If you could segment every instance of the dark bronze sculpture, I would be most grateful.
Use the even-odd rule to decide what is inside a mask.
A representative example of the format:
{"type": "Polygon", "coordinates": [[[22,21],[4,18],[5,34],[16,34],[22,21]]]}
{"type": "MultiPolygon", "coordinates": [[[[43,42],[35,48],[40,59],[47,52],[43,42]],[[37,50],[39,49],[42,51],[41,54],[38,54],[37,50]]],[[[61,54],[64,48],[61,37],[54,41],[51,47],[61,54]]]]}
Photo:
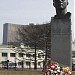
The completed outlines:
{"type": "Polygon", "coordinates": [[[63,19],[70,18],[71,13],[69,12],[67,12],[67,10],[68,0],[53,0],[53,5],[56,9],[56,14],[54,18],[62,18],[63,19]]]}

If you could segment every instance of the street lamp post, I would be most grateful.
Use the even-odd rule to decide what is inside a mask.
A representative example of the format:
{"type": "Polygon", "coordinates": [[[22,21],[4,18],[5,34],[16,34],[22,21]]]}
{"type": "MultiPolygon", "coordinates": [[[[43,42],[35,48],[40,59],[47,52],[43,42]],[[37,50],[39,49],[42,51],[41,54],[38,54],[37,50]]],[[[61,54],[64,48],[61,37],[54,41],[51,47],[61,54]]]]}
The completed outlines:
{"type": "Polygon", "coordinates": [[[7,71],[9,67],[9,64],[8,66],[9,60],[7,60],[7,71]]]}

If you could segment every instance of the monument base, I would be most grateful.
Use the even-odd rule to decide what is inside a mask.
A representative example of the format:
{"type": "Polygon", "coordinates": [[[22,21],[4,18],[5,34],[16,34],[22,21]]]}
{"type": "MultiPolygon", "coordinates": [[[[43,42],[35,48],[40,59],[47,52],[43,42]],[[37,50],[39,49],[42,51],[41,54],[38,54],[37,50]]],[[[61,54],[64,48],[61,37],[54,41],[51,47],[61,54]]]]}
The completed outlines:
{"type": "Polygon", "coordinates": [[[71,62],[72,58],[71,59],[72,55],[71,56],[72,52],[71,46],[72,44],[71,41],[72,43],[71,36],[71,19],[51,19],[51,60],[58,62],[60,64],[62,64],[71,68],[72,68],[72,60],[71,62]]]}

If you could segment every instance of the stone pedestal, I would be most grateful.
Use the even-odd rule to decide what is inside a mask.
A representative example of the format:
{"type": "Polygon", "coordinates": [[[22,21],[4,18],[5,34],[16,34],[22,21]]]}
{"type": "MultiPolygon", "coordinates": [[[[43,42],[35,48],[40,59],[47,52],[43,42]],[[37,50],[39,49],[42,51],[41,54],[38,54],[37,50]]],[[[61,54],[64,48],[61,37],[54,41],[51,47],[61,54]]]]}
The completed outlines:
{"type": "Polygon", "coordinates": [[[71,68],[71,64],[72,66],[71,61],[71,52],[72,54],[71,50],[72,52],[71,47],[71,40],[72,42],[71,37],[71,19],[51,19],[51,59],[59,63],[60,64],[66,65],[67,66],[71,68]]]}

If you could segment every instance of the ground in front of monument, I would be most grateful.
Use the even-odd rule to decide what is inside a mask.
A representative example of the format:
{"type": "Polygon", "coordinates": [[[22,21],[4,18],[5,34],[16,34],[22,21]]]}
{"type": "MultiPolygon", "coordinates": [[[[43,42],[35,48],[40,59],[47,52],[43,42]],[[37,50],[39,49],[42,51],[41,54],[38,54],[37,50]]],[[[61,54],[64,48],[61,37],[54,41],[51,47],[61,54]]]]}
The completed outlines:
{"type": "MultiPolygon", "coordinates": [[[[37,71],[33,70],[35,71],[27,70],[21,71],[17,70],[19,71],[15,70],[17,71],[11,70],[0,70],[0,75],[43,75],[43,73],[44,72],[40,71],[35,70],[37,71]]],[[[75,75],[75,72],[73,70],[72,75],[75,75]]]]}
{"type": "Polygon", "coordinates": [[[75,75],[75,72],[72,72],[72,75],[75,75]]]}
{"type": "Polygon", "coordinates": [[[43,75],[43,73],[40,69],[39,71],[37,70],[33,70],[29,69],[31,70],[0,70],[0,75],[43,75]]]}

